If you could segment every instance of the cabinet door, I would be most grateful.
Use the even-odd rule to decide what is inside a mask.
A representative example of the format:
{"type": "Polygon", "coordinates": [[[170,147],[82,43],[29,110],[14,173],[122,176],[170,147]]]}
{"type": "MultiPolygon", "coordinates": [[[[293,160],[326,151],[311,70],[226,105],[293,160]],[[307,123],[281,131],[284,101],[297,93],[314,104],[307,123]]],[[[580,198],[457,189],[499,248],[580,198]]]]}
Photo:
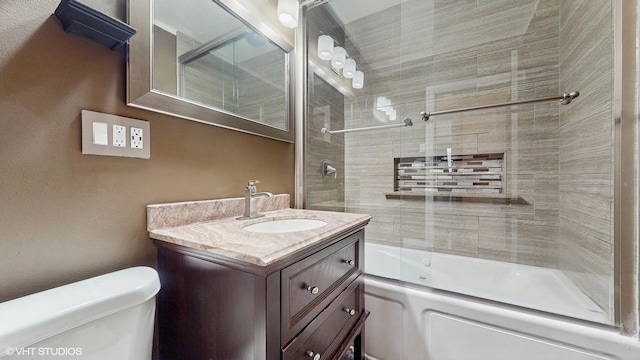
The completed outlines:
{"type": "MultiPolygon", "coordinates": [[[[158,266],[162,287],[158,295],[158,317],[159,359],[232,359],[236,360],[275,359],[274,355],[280,357],[281,349],[277,326],[272,333],[276,322],[271,323],[266,321],[274,310],[274,306],[265,306],[265,297],[273,286],[278,291],[274,297],[279,297],[279,276],[266,278],[232,269],[222,265],[196,258],[159,247],[158,258],[158,266]],[[263,339],[273,337],[276,347],[266,346],[263,339]]],[[[275,312],[280,307],[276,303],[275,312]]]]}
{"type": "Polygon", "coordinates": [[[298,333],[334,299],[361,273],[360,265],[362,260],[362,249],[364,237],[364,232],[360,231],[282,270],[281,276],[282,282],[281,292],[282,302],[282,337],[283,345],[298,333]]]}

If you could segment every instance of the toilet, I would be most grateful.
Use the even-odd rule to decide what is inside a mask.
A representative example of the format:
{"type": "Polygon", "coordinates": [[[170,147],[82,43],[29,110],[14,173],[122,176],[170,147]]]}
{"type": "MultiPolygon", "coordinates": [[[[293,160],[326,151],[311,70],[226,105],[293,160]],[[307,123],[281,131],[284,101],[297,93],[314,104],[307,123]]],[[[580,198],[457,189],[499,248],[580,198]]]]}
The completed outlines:
{"type": "Polygon", "coordinates": [[[0,359],[45,359],[138,360],[151,359],[156,299],[160,284],[157,272],[150,267],[133,267],[15,299],[0,304],[0,359]]]}

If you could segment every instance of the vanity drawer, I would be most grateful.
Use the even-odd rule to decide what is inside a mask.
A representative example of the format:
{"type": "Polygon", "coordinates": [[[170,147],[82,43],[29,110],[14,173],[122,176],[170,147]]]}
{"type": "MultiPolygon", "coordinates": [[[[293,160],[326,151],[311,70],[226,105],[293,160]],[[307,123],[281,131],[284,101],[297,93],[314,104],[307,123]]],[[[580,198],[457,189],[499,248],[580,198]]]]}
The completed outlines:
{"type": "Polygon", "coordinates": [[[317,315],[325,308],[361,273],[360,268],[363,258],[364,231],[361,230],[330,246],[282,270],[281,275],[281,284],[282,310],[281,314],[282,328],[282,344],[286,343],[299,332],[317,315]]]}
{"type": "Polygon", "coordinates": [[[289,344],[283,350],[283,360],[290,360],[331,359],[336,356],[341,347],[351,340],[349,336],[352,329],[364,315],[362,290],[363,284],[361,277],[355,281],[327,308],[315,319],[289,344]]]}

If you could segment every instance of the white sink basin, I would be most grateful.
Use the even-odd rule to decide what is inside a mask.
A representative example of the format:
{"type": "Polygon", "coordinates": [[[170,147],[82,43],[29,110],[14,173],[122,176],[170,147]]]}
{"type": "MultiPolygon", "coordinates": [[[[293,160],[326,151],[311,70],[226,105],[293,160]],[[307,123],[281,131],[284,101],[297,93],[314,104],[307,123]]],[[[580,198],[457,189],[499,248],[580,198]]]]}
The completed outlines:
{"type": "Polygon", "coordinates": [[[280,219],[264,221],[240,228],[245,231],[257,233],[284,233],[302,231],[318,228],[328,224],[324,221],[309,219],[296,218],[292,219],[280,219]]]}

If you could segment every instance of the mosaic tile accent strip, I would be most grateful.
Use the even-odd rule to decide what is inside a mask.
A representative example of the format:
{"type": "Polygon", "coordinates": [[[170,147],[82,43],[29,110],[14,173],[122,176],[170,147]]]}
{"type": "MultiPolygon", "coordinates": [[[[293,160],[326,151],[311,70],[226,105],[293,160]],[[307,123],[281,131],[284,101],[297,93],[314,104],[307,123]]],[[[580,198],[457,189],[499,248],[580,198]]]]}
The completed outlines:
{"type": "Polygon", "coordinates": [[[491,154],[455,155],[446,156],[395,158],[396,182],[395,191],[401,191],[428,192],[433,193],[463,193],[494,194],[503,193],[505,186],[505,153],[495,153],[491,154]]]}

